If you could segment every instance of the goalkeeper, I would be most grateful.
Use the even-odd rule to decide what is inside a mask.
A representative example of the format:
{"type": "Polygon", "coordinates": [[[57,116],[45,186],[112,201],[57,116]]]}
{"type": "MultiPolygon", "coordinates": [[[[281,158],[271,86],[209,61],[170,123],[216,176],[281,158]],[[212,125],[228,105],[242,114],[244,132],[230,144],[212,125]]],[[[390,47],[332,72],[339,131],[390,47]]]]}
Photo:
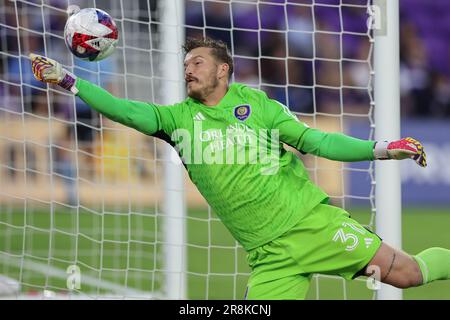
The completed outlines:
{"type": "Polygon", "coordinates": [[[361,140],[338,133],[325,133],[307,126],[290,113],[288,108],[277,101],[269,99],[264,92],[236,83],[228,84],[233,71],[233,60],[224,42],[208,39],[188,39],[184,47],[185,52],[184,67],[188,98],[177,104],[166,106],[116,98],[101,88],[70,73],[54,60],[31,54],[32,70],[38,80],[56,84],[74,93],[91,107],[110,119],[149,135],[165,140],[177,149],[192,180],[229,231],[248,253],[248,262],[252,270],[245,297],[249,299],[304,299],[313,273],[338,275],[350,280],[362,275],[371,276],[373,270],[379,270],[379,281],[401,288],[411,287],[450,277],[450,249],[430,248],[414,256],[409,255],[384,243],[377,235],[364,228],[343,209],[329,205],[327,195],[311,181],[300,159],[280,146],[283,142],[302,152],[337,161],[350,162],[383,159],[413,159],[422,167],[426,166],[425,152],[419,142],[411,138],[390,142],[361,140]],[[278,145],[277,151],[263,158],[254,149],[265,144],[261,140],[268,140],[268,145],[278,145]],[[227,152],[227,162],[223,161],[223,152],[227,152]],[[243,155],[246,161],[235,160],[243,155]],[[267,159],[272,163],[268,170],[267,159]]]}

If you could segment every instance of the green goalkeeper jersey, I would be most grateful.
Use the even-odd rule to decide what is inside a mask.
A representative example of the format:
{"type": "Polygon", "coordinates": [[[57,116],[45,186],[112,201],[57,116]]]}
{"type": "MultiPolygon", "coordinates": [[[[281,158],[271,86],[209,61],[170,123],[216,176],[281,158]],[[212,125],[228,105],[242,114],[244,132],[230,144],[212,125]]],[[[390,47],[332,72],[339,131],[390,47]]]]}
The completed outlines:
{"type": "Polygon", "coordinates": [[[361,140],[338,133],[326,133],[310,128],[293,116],[287,107],[276,101],[268,98],[264,92],[236,83],[230,85],[227,93],[215,107],[207,106],[191,98],[170,106],[164,106],[117,98],[91,83],[78,78],[76,86],[79,90],[78,96],[90,106],[109,118],[139,131],[165,140],[177,149],[192,181],[227,228],[247,251],[273,240],[291,228],[311,211],[318,204],[327,201],[328,196],[310,180],[301,160],[294,153],[284,150],[281,143],[285,143],[300,151],[339,161],[354,161],[373,160],[374,141],[361,140]]]}

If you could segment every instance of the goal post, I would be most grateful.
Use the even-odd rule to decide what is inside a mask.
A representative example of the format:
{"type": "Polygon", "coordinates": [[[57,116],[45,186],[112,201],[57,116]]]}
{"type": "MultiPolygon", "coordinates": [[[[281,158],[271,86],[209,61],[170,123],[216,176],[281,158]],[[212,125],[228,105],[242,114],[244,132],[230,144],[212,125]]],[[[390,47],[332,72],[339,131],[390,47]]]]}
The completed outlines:
{"type": "MultiPolygon", "coordinates": [[[[399,0],[374,0],[374,37],[375,41],[374,54],[375,84],[375,140],[400,140],[400,73],[399,34],[399,0]]],[[[393,161],[377,161],[376,166],[376,229],[378,234],[389,244],[401,250],[402,244],[401,211],[401,192],[400,163],[393,161]]],[[[377,299],[402,299],[402,290],[382,283],[377,295],[377,299]]]]}
{"type": "MultiPolygon", "coordinates": [[[[184,169],[180,161],[175,161],[177,156],[171,146],[166,144],[164,154],[164,211],[165,217],[164,221],[165,263],[165,290],[167,299],[186,299],[187,295],[186,288],[186,261],[187,257],[186,248],[187,237],[186,222],[186,207],[184,179],[184,169]]],[[[183,65],[183,56],[181,48],[184,43],[184,6],[183,1],[171,0],[160,2],[161,22],[160,30],[161,44],[161,49],[164,53],[160,67],[163,75],[162,84],[162,90],[163,104],[169,105],[185,100],[183,65]]]]}

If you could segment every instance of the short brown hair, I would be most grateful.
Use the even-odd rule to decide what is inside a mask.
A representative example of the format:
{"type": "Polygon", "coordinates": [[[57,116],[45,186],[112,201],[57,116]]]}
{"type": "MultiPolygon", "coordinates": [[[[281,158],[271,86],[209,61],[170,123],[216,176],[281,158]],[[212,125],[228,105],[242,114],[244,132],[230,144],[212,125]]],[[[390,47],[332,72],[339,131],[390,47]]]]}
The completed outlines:
{"type": "Polygon", "coordinates": [[[233,73],[234,69],[233,59],[226,43],[220,40],[216,40],[211,38],[205,37],[207,38],[187,38],[187,39],[183,48],[186,54],[192,50],[196,48],[202,47],[211,48],[212,50],[211,52],[215,59],[221,62],[229,65],[229,70],[228,74],[230,78],[233,73]]]}

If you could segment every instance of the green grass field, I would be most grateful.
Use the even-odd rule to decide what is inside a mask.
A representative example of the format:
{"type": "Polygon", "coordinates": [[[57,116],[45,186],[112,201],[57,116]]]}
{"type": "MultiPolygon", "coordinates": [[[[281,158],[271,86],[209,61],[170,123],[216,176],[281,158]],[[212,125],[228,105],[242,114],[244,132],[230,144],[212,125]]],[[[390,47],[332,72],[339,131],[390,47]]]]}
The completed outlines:
{"type": "MultiPolygon", "coordinates": [[[[66,291],[66,270],[69,265],[75,264],[80,267],[82,280],[81,291],[90,296],[110,292],[107,287],[90,283],[89,279],[101,280],[109,285],[117,285],[149,292],[162,291],[163,263],[162,259],[163,236],[160,232],[163,219],[151,211],[143,213],[120,214],[86,210],[70,211],[61,207],[47,208],[27,209],[26,215],[23,211],[0,207],[0,274],[21,280],[23,292],[40,291],[44,288],[60,292],[66,291]]],[[[191,210],[187,222],[187,269],[188,299],[242,299],[249,270],[246,264],[246,254],[236,244],[222,224],[214,216],[209,221],[207,211],[191,210]]],[[[450,247],[448,232],[450,225],[450,209],[419,209],[405,209],[403,216],[403,248],[410,253],[416,253],[430,246],[450,247]]],[[[313,279],[308,299],[372,299],[374,292],[366,288],[366,281],[345,281],[339,278],[320,277],[313,279]]],[[[404,290],[404,299],[450,299],[450,281],[432,283],[423,287],[404,290]]],[[[361,210],[350,210],[354,218],[366,225],[370,220],[370,216],[361,210]]]]}

